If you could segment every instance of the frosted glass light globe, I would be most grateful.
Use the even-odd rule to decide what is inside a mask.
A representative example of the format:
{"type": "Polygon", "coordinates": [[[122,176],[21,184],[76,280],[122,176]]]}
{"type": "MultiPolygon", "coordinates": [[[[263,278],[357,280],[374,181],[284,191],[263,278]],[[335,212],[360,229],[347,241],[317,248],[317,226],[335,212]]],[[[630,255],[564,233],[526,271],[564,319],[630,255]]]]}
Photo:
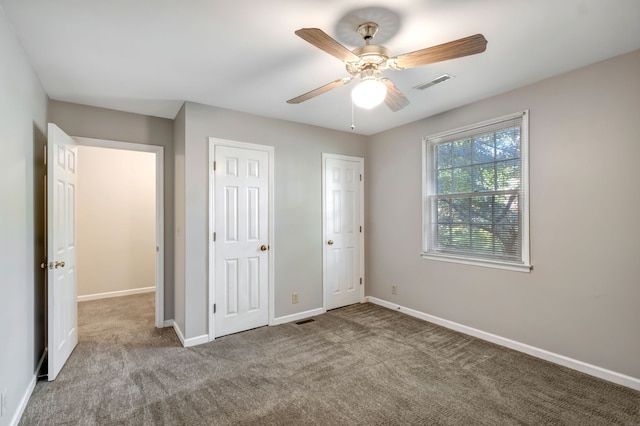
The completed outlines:
{"type": "Polygon", "coordinates": [[[367,78],[369,79],[364,79],[352,90],[351,94],[352,100],[356,106],[367,109],[371,109],[384,101],[387,89],[384,83],[374,78],[367,78]]]}

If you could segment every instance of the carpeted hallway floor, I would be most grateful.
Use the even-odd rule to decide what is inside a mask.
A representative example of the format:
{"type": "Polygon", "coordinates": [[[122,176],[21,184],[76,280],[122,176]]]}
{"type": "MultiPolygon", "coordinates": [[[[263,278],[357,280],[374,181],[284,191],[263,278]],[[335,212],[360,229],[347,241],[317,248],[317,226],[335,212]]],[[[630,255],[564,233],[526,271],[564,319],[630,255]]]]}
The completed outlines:
{"type": "Polygon", "coordinates": [[[640,393],[371,304],[353,305],[316,317],[314,322],[265,327],[217,339],[211,343],[183,349],[172,329],[154,329],[153,293],[79,303],[79,344],[55,382],[38,382],[20,425],[442,425],[640,425],[640,393]]]}

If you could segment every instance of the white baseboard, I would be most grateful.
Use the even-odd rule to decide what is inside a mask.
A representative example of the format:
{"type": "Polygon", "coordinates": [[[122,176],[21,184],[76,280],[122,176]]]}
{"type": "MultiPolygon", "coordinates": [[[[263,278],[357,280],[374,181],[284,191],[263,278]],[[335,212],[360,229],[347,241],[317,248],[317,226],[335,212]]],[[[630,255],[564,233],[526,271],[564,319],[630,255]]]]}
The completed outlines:
{"type": "Polygon", "coordinates": [[[185,339],[181,330],[177,322],[173,321],[172,326],[181,343],[184,348],[185,345],[185,339]]]}
{"type": "Polygon", "coordinates": [[[209,342],[209,336],[205,335],[197,336],[192,338],[186,339],[179,326],[176,321],[170,320],[175,331],[183,347],[190,347],[209,342]]]}
{"type": "Polygon", "coordinates": [[[168,320],[165,320],[163,323],[163,327],[173,327],[174,323],[174,320],[172,319],[168,320]]]}
{"type": "Polygon", "coordinates": [[[366,298],[368,302],[399,311],[411,316],[469,335],[551,362],[568,368],[624,386],[640,391],[640,379],[626,375],[564,356],[490,333],[444,319],[409,308],[404,307],[388,301],[369,296],[366,298]]]}
{"type": "Polygon", "coordinates": [[[9,426],[17,426],[25,410],[36,384],[38,371],[37,370],[33,377],[29,385],[18,406],[16,411],[13,416],[9,422],[9,426]]]}
{"type": "Polygon", "coordinates": [[[209,338],[208,333],[204,335],[198,336],[191,338],[186,339],[183,344],[184,347],[189,347],[207,343],[209,342],[209,338]]]}
{"type": "Polygon", "coordinates": [[[301,320],[322,314],[327,311],[323,308],[318,308],[310,310],[285,316],[275,318],[271,321],[270,325],[277,325],[301,320]]]}
{"type": "Polygon", "coordinates": [[[82,295],[77,297],[77,302],[102,299],[106,298],[119,297],[142,293],[155,292],[156,288],[154,285],[150,287],[145,287],[141,288],[108,292],[86,295],[82,295]]]}

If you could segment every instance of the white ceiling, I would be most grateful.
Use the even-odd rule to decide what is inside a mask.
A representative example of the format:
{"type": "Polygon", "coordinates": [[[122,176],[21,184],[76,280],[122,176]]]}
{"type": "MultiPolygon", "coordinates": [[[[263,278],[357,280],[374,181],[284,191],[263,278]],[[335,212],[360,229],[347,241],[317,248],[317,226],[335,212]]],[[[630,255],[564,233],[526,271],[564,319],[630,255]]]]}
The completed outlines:
{"type": "Polygon", "coordinates": [[[296,106],[285,101],[329,82],[348,75],[340,61],[293,35],[296,28],[319,27],[352,50],[354,38],[345,33],[345,16],[357,9],[363,17],[380,16],[382,43],[396,55],[482,32],[488,41],[487,50],[481,54],[401,71],[386,72],[412,103],[400,112],[391,112],[384,104],[370,111],[356,109],[356,133],[373,134],[640,48],[640,0],[387,0],[369,1],[353,0],[61,0],[0,0],[48,95],[54,99],[174,119],[184,100],[265,116],[347,131],[351,123],[350,86],[341,87],[296,106]],[[456,78],[422,91],[411,88],[445,73],[453,74],[456,78]],[[391,10],[391,19],[377,8],[391,10]]]}

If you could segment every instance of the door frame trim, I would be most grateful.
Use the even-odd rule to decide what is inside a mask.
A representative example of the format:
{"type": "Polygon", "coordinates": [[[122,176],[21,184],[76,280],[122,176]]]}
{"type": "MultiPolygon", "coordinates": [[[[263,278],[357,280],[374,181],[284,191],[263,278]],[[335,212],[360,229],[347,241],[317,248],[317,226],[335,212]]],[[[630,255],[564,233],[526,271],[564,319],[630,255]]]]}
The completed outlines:
{"type": "Polygon", "coordinates": [[[269,257],[268,266],[269,270],[268,277],[268,325],[274,325],[274,308],[275,304],[274,283],[274,261],[275,257],[274,218],[274,154],[275,150],[273,146],[209,137],[209,160],[208,164],[209,202],[209,226],[208,231],[209,262],[208,266],[209,280],[208,293],[209,293],[207,310],[208,314],[209,341],[215,340],[215,316],[213,312],[213,306],[216,302],[215,293],[215,245],[213,241],[213,232],[215,232],[215,174],[213,168],[213,163],[215,159],[215,146],[222,146],[263,151],[268,152],[268,212],[269,216],[268,225],[268,233],[269,257]]]}
{"type": "Polygon", "coordinates": [[[362,179],[360,182],[360,195],[359,199],[360,207],[360,222],[364,230],[360,234],[359,242],[360,248],[360,276],[362,279],[362,285],[360,285],[360,304],[365,302],[365,260],[364,217],[365,217],[364,190],[365,175],[364,170],[364,158],[360,157],[341,155],[322,152],[322,159],[322,226],[322,281],[323,303],[323,309],[326,311],[328,307],[327,302],[327,293],[326,270],[327,264],[325,242],[327,240],[326,217],[326,160],[331,159],[353,161],[359,163],[359,168],[362,179]]]}
{"type": "Polygon", "coordinates": [[[156,189],[156,244],[157,246],[156,257],[155,310],[155,324],[157,328],[165,328],[164,311],[164,255],[165,251],[164,246],[164,147],[162,146],[100,139],[83,137],[70,136],[77,142],[78,146],[83,146],[153,153],[155,156],[156,175],[155,179],[156,189]]]}

